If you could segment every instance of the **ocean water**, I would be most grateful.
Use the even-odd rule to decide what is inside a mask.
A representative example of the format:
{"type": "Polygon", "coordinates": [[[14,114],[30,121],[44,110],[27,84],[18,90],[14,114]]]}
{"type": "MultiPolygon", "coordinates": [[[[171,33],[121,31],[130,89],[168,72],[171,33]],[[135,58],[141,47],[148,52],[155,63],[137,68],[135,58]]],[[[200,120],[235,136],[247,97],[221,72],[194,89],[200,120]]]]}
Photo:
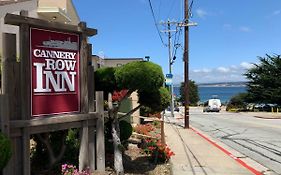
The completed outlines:
{"type": "MultiPolygon", "coordinates": [[[[242,86],[228,87],[207,87],[203,86],[205,87],[198,87],[200,102],[202,102],[206,101],[212,97],[214,95],[218,96],[222,103],[228,102],[231,98],[232,97],[240,93],[246,92],[246,87],[242,86]]],[[[179,96],[179,87],[174,87],[174,92],[176,96],[179,96]]]]}

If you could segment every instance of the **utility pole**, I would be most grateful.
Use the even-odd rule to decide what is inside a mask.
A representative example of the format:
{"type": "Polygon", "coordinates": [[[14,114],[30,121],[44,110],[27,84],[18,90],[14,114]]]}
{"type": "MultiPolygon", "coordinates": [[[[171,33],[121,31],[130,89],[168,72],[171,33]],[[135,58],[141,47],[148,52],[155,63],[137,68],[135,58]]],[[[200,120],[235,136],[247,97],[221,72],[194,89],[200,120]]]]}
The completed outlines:
{"type": "MultiPolygon", "coordinates": [[[[175,25],[178,27],[184,27],[185,34],[184,41],[184,51],[183,55],[184,59],[184,92],[185,100],[184,98],[185,108],[185,114],[184,112],[185,118],[185,124],[184,128],[189,128],[189,75],[189,57],[188,42],[189,26],[195,26],[198,24],[193,22],[189,23],[189,13],[188,0],[185,0],[185,9],[184,14],[185,12],[185,18],[184,22],[177,22],[168,20],[167,22],[162,22],[159,24],[167,24],[167,31],[160,31],[163,32],[167,32],[168,34],[168,39],[169,59],[169,74],[172,74],[172,65],[173,63],[171,49],[171,42],[172,44],[171,37],[171,32],[177,32],[177,30],[171,30],[171,24],[175,25]]],[[[174,105],[173,86],[173,82],[170,87],[171,99],[170,105],[171,111],[171,116],[174,117],[174,105]]]]}
{"type": "MultiPolygon", "coordinates": [[[[171,30],[171,24],[178,24],[178,22],[176,22],[170,21],[169,18],[167,22],[162,22],[159,24],[163,24],[167,25],[167,29],[169,30],[164,31],[160,31],[163,32],[168,33],[168,54],[169,54],[168,56],[169,60],[168,58],[169,64],[168,62],[169,68],[169,74],[172,75],[172,63],[173,65],[172,54],[171,47],[172,41],[171,32],[175,32],[178,30],[171,30]]],[[[174,98],[173,81],[170,86],[170,92],[171,98],[170,105],[171,113],[171,117],[174,117],[174,98]]]]}
{"type": "Polygon", "coordinates": [[[183,55],[184,65],[184,97],[185,95],[184,104],[185,106],[184,119],[185,125],[184,123],[184,128],[189,128],[189,103],[190,105],[189,96],[189,26],[197,26],[197,23],[191,22],[189,22],[189,7],[188,0],[184,0],[184,22],[182,23],[178,23],[178,27],[184,27],[184,51],[183,55]]]}
{"type": "MultiPolygon", "coordinates": [[[[168,24],[167,22],[168,28],[168,43],[169,59],[169,74],[172,74],[172,59],[171,44],[171,28],[169,18],[168,20],[168,24]]],[[[173,87],[173,81],[170,86],[171,98],[170,108],[171,110],[171,117],[174,117],[174,102],[173,87]]]]}
{"type": "Polygon", "coordinates": [[[185,0],[184,5],[184,18],[185,16],[184,24],[185,22],[184,31],[185,31],[184,34],[184,91],[185,97],[184,101],[185,109],[185,114],[184,112],[185,118],[184,116],[185,121],[184,128],[189,128],[189,44],[189,26],[187,25],[189,21],[189,10],[188,0],[185,0]]]}

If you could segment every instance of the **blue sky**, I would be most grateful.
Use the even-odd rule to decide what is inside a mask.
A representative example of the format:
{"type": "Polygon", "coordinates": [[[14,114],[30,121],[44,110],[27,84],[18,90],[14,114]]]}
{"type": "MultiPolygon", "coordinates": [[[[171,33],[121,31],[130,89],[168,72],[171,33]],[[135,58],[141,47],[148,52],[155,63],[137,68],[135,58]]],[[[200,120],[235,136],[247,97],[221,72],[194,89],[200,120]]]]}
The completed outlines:
{"type": "MultiPolygon", "coordinates": [[[[241,81],[245,80],[243,74],[246,69],[250,68],[252,63],[258,63],[258,56],[265,56],[265,54],[281,54],[281,46],[280,42],[281,36],[281,0],[256,0],[252,1],[236,0],[229,1],[223,0],[194,0],[192,7],[192,16],[191,21],[199,24],[190,28],[189,37],[189,77],[198,83],[232,81],[241,81]]],[[[124,0],[120,1],[108,0],[99,1],[85,0],[73,0],[73,1],[81,20],[87,22],[87,26],[98,29],[98,34],[89,40],[93,45],[93,54],[111,58],[126,58],[150,56],[152,61],[162,66],[164,74],[168,73],[168,48],[163,45],[155,27],[148,0],[124,0]]],[[[166,26],[160,24],[158,22],[170,20],[179,22],[183,20],[183,0],[151,0],[157,23],[160,30],[166,30],[166,26]]],[[[172,67],[172,72],[174,75],[174,82],[177,83],[183,81],[183,62],[182,57],[183,37],[183,32],[173,32],[173,39],[179,36],[178,41],[182,46],[177,49],[176,60],[172,67]]],[[[168,44],[168,39],[167,34],[161,33],[164,44],[168,44]]],[[[175,30],[175,25],[171,27],[175,30]]]]}

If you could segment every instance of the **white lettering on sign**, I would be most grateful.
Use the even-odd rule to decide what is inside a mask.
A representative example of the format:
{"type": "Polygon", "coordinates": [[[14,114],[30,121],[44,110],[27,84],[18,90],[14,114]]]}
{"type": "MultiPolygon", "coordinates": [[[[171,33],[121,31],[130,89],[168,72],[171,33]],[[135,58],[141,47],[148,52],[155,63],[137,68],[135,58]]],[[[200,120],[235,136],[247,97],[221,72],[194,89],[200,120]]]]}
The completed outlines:
{"type": "Polygon", "coordinates": [[[44,59],[44,63],[40,62],[34,62],[33,65],[36,71],[36,87],[34,90],[35,93],[45,93],[52,92],[51,86],[54,92],[68,92],[66,91],[75,92],[75,77],[77,73],[75,69],[76,63],[75,57],[77,53],[71,52],[57,51],[49,50],[33,49],[33,56],[39,59],[44,59]]]}
{"type": "Polygon", "coordinates": [[[48,50],[34,49],[33,51],[33,55],[37,58],[51,58],[68,59],[75,59],[75,57],[76,53],[74,52],[68,52],[60,51],[48,50]]]}

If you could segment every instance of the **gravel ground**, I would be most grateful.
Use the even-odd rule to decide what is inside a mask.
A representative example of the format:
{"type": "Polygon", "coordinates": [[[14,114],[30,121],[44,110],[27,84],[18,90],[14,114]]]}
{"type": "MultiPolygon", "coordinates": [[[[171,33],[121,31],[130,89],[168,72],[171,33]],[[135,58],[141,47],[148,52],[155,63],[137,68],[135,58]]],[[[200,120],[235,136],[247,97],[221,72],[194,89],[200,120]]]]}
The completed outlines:
{"type": "MultiPolygon", "coordinates": [[[[149,157],[148,157],[144,154],[141,153],[141,149],[140,149],[134,144],[130,144],[123,157],[124,167],[125,171],[125,175],[171,175],[171,173],[170,168],[171,168],[169,163],[159,164],[154,164],[149,161],[149,157]]],[[[95,175],[113,175],[117,174],[113,171],[112,166],[112,161],[107,163],[106,171],[103,173],[94,172],[95,175]]]]}

